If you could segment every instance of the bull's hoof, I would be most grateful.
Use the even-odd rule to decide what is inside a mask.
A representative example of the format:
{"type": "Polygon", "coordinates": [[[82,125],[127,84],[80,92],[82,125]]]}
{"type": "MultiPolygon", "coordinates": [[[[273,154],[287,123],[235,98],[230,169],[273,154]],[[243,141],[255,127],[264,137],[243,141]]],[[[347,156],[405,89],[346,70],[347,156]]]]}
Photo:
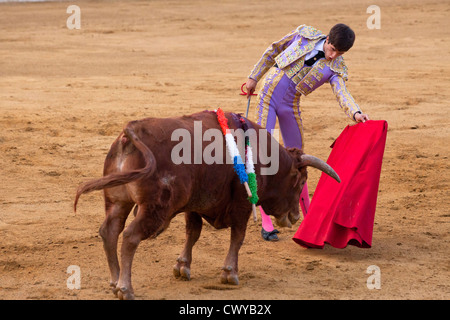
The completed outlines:
{"type": "Polygon", "coordinates": [[[186,258],[180,257],[177,259],[177,263],[173,268],[173,273],[176,278],[180,278],[184,280],[189,281],[191,276],[190,272],[190,268],[187,265],[188,262],[186,258]]]}
{"type": "Polygon", "coordinates": [[[131,290],[127,288],[124,287],[117,290],[117,297],[121,300],[134,300],[135,298],[133,290],[131,290]]]}
{"type": "Polygon", "coordinates": [[[220,278],[221,283],[224,284],[238,285],[239,283],[238,276],[236,272],[234,272],[232,267],[230,266],[226,267],[222,267],[223,271],[220,278]]]}
{"type": "Polygon", "coordinates": [[[191,276],[189,267],[183,266],[179,266],[179,264],[176,264],[173,268],[173,273],[176,278],[180,278],[184,280],[189,281],[191,276]]]}
{"type": "Polygon", "coordinates": [[[118,289],[117,287],[117,282],[110,282],[110,288],[113,293],[117,298],[118,296],[119,287],[118,289]]]}

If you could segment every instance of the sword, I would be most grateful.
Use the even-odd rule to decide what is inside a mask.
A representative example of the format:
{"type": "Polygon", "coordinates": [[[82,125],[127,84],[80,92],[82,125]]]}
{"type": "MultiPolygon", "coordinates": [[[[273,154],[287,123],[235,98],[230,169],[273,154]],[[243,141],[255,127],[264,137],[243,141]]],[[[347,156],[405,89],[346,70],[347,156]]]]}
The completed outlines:
{"type": "Polygon", "coordinates": [[[248,118],[249,107],[250,107],[251,96],[249,96],[248,99],[248,101],[246,113],[246,118],[248,118]]]}
{"type": "Polygon", "coordinates": [[[243,83],[241,87],[241,91],[240,95],[248,96],[248,101],[246,114],[246,118],[248,118],[248,114],[250,105],[251,96],[255,96],[258,94],[253,93],[249,94],[243,90],[245,85],[247,84],[245,83],[243,83]]]}
{"type": "MultiPolygon", "coordinates": [[[[248,118],[248,114],[251,100],[251,96],[255,95],[257,95],[253,93],[249,94],[243,90],[243,89],[246,84],[247,83],[243,83],[241,87],[241,91],[240,95],[243,95],[248,96],[248,100],[246,114],[246,118],[248,118]]],[[[256,223],[257,220],[256,205],[254,204],[252,204],[252,211],[253,219],[256,223]]],[[[246,188],[249,197],[251,197],[251,192],[249,188],[247,183],[243,184],[246,188]]]]}

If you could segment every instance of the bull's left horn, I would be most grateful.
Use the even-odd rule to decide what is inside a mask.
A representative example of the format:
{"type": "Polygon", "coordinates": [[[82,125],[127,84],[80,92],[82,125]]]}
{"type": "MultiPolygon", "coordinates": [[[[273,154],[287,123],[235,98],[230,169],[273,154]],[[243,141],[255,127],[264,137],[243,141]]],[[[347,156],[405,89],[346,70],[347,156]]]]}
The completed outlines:
{"type": "Polygon", "coordinates": [[[301,155],[301,166],[309,166],[313,167],[322,171],[340,183],[341,182],[340,178],[333,168],[327,164],[327,163],[320,159],[311,155],[310,155],[305,154],[301,155]]]}

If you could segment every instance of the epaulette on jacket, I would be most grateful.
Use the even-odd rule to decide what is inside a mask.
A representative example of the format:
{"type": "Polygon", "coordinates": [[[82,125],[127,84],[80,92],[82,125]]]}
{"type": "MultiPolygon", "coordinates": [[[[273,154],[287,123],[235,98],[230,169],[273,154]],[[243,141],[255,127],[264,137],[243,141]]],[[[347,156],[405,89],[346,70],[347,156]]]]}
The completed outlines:
{"type": "Polygon", "coordinates": [[[299,35],[308,39],[314,40],[325,37],[326,36],[323,32],[313,27],[304,25],[300,25],[297,29],[297,31],[299,35]]]}
{"type": "Polygon", "coordinates": [[[338,57],[330,61],[328,65],[331,70],[336,73],[338,73],[346,82],[348,79],[348,69],[346,65],[345,66],[344,58],[341,56],[338,57]]]}

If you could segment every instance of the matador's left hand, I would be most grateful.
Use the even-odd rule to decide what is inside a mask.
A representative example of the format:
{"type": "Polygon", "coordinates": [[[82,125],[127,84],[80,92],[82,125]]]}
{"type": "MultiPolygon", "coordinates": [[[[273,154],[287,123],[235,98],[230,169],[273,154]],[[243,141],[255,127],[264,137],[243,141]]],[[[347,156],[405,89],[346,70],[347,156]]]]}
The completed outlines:
{"type": "Polygon", "coordinates": [[[363,113],[356,113],[355,116],[355,120],[357,123],[364,122],[368,120],[370,120],[368,115],[363,113]]]}

